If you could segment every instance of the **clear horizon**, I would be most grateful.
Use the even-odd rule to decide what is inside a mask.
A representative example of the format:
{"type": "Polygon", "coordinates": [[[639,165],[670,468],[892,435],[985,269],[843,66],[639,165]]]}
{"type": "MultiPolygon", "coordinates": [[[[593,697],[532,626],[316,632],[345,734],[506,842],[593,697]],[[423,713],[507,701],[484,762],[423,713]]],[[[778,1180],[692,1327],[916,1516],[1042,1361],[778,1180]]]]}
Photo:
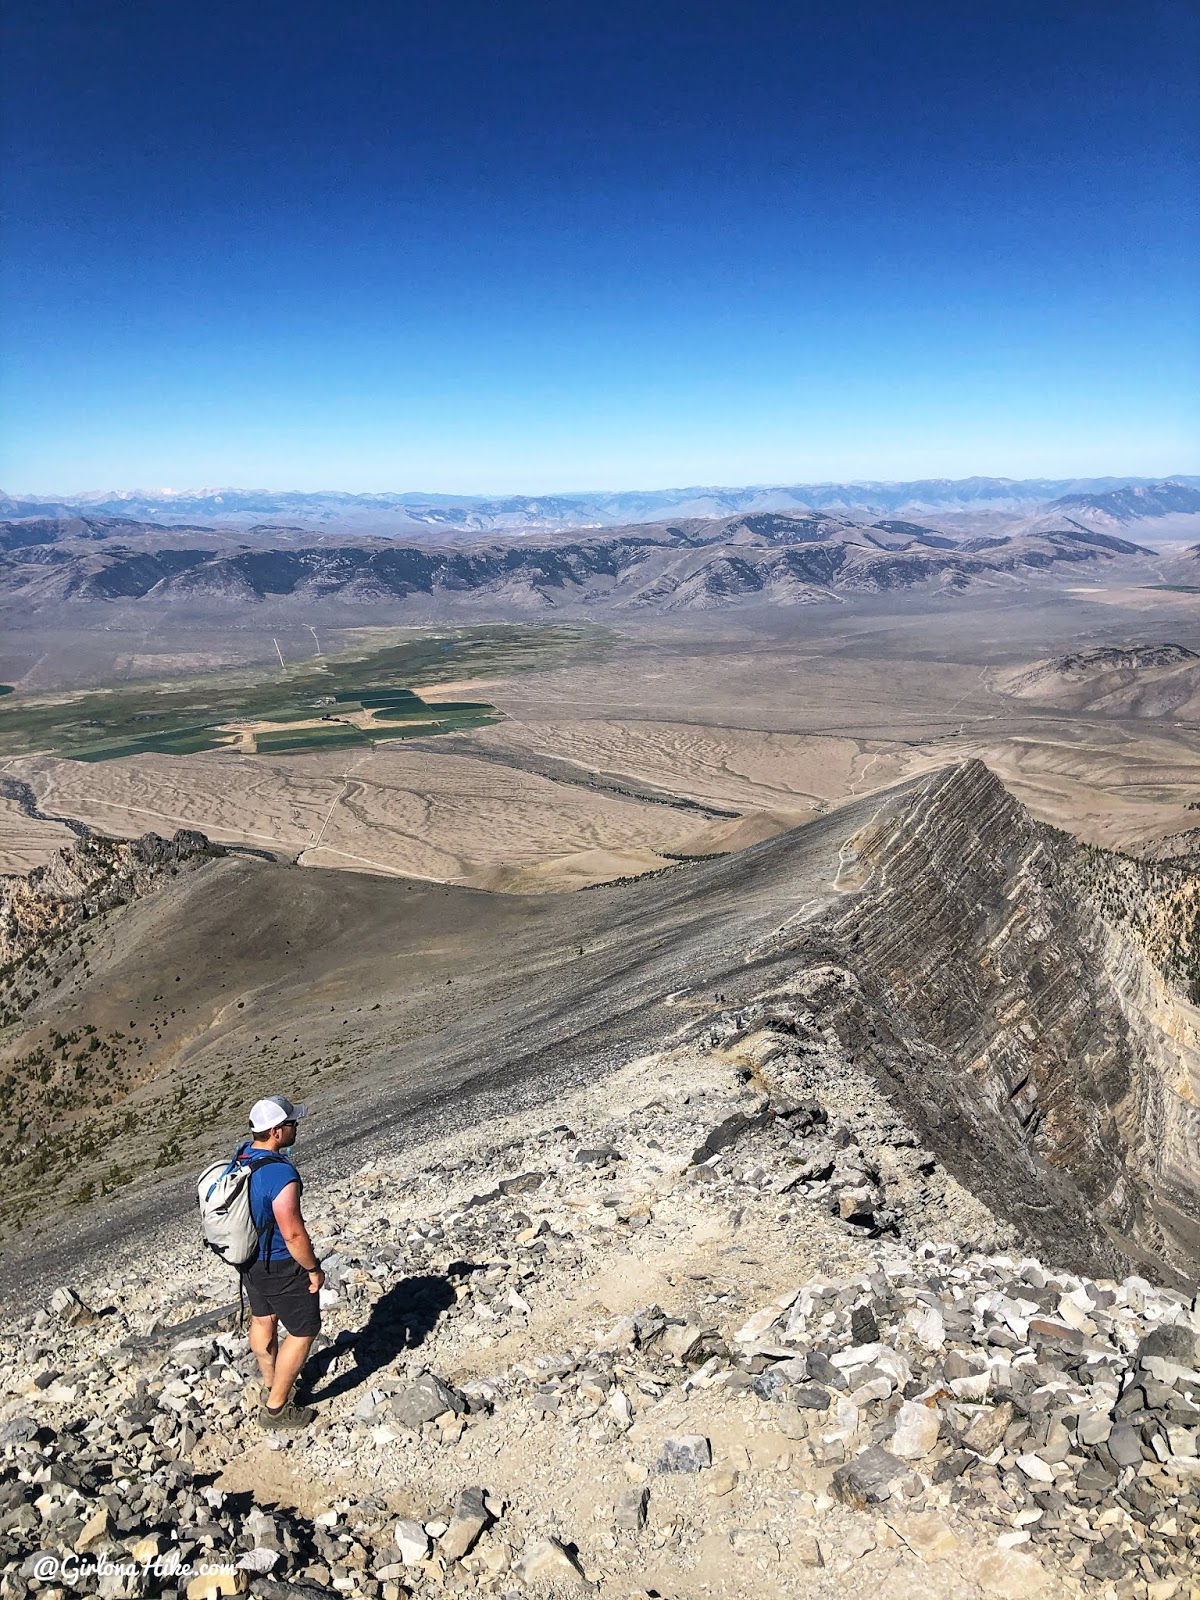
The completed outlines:
{"type": "Polygon", "coordinates": [[[994,16],[926,0],[900,11],[874,0],[836,10],[762,0],[560,7],[538,0],[429,12],[359,0],[273,0],[184,11],[140,1],[53,0],[9,18],[3,67],[5,250],[1,267],[0,484],[286,484],[303,493],[341,482],[388,494],[394,482],[451,483],[460,495],[580,493],[577,483],[770,484],[965,478],[992,460],[1009,479],[1200,473],[1200,308],[1197,298],[1200,20],[1183,8],[1021,1],[994,16]]]}

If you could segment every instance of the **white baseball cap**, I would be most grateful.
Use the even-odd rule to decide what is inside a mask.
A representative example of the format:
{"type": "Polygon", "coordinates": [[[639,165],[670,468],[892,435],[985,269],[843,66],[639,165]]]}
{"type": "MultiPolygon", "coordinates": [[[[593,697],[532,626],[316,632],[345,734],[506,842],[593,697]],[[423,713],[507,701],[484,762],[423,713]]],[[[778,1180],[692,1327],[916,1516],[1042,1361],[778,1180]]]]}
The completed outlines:
{"type": "Polygon", "coordinates": [[[274,1095],[260,1100],[253,1105],[249,1117],[249,1124],[252,1131],[256,1133],[266,1132],[287,1121],[298,1121],[308,1114],[308,1104],[295,1104],[282,1095],[274,1095]]]}

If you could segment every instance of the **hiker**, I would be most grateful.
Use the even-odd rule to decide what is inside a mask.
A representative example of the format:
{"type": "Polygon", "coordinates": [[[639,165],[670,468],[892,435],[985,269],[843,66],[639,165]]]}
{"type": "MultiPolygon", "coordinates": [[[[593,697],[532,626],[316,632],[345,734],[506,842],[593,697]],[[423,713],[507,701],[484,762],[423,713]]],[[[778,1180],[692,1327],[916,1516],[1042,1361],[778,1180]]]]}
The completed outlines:
{"type": "Polygon", "coordinates": [[[239,1151],[237,1159],[254,1167],[250,1180],[250,1212],[259,1236],[258,1257],[240,1270],[251,1313],[249,1344],[259,1363],[264,1385],[259,1420],[265,1429],[289,1429],[308,1426],[316,1415],[313,1407],[296,1405],[292,1392],[321,1324],[319,1291],[326,1280],[301,1213],[302,1179],[286,1152],[295,1144],[298,1123],[307,1113],[307,1105],[295,1105],[281,1094],[258,1100],[251,1109],[249,1121],[254,1140],[239,1151]],[[281,1320],[289,1337],[280,1345],[278,1332],[281,1320]]]}

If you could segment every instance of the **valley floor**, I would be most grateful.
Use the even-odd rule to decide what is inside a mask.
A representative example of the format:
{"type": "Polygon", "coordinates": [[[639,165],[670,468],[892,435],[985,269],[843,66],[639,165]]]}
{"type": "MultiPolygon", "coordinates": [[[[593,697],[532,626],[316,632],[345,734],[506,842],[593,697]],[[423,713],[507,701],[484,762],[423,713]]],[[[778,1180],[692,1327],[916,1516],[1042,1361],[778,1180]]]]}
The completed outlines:
{"type": "MultiPolygon", "coordinates": [[[[500,725],[382,748],[275,755],[220,751],[79,763],[48,755],[9,755],[0,773],[27,785],[45,822],[7,810],[0,819],[0,870],[25,870],[57,849],[65,817],[123,836],[187,827],[311,866],[423,878],[511,892],[559,891],[660,869],[676,857],[733,850],[902,779],[975,754],[985,759],[1036,814],[1095,843],[1139,851],[1191,830],[1200,789],[1200,725],[1163,703],[1114,700],[1102,678],[1092,692],[1070,683],[1056,701],[1052,685],[1030,700],[1012,687],[1022,668],[1047,657],[1130,640],[1196,642],[1191,597],[1048,585],[1041,593],[866,597],[836,608],[716,613],[700,619],[622,619],[619,632],[592,630],[511,672],[498,661],[471,689],[499,707],[500,725]]],[[[245,631],[186,614],[171,618],[177,648],[191,636],[198,648],[179,657],[244,668],[245,631]]],[[[36,688],[49,644],[68,672],[70,648],[35,629],[6,642],[9,675],[36,688]]],[[[123,619],[119,606],[103,618],[113,661],[152,661],[153,614],[123,619]]],[[[326,648],[367,648],[417,632],[347,624],[343,606],[326,648]]],[[[264,616],[268,651],[275,622],[264,616]]]]}

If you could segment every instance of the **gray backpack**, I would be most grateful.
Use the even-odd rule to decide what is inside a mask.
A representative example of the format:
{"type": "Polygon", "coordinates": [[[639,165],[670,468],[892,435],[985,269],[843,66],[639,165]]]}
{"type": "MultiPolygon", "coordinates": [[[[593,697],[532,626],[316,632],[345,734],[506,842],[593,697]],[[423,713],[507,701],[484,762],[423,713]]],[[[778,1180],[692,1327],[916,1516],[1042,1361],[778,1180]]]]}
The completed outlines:
{"type": "MultiPolygon", "coordinates": [[[[264,1153],[249,1161],[242,1161],[243,1146],[230,1161],[222,1160],[212,1164],[201,1174],[198,1184],[198,1199],[204,1242],[226,1263],[240,1269],[249,1265],[258,1257],[261,1237],[253,1219],[251,1207],[251,1182],[254,1172],[269,1164],[287,1164],[285,1158],[271,1153],[264,1153]]],[[[268,1231],[274,1231],[273,1218],[268,1231]]]]}

